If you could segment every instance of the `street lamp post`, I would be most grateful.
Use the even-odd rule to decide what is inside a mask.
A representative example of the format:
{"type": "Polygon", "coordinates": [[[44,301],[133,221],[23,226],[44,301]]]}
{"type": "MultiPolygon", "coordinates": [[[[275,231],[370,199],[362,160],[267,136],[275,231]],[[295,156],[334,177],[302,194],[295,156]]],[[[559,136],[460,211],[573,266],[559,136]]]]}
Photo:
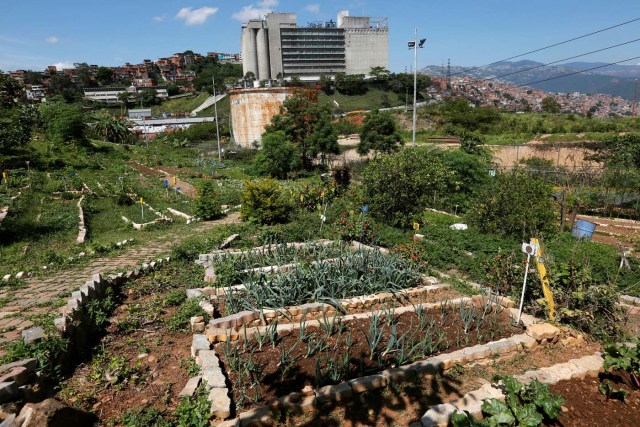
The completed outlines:
{"type": "Polygon", "coordinates": [[[408,47],[414,50],[414,73],[413,108],[413,122],[412,137],[412,141],[414,148],[416,145],[416,122],[417,118],[416,113],[417,91],[417,52],[418,48],[423,48],[426,39],[417,40],[417,27],[414,31],[414,40],[408,42],[408,47]]]}
{"type": "Polygon", "coordinates": [[[218,148],[219,162],[221,162],[221,157],[220,140],[217,109],[217,101],[215,83],[215,76],[212,76],[213,90],[214,102],[214,106],[215,118],[216,126],[217,142],[218,148]]]}

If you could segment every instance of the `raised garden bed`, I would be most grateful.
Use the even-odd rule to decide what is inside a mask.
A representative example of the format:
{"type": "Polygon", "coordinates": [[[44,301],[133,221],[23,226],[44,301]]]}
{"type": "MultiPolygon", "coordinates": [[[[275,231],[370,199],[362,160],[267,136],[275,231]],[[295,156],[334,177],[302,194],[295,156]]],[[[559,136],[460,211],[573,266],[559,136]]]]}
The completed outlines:
{"type": "Polygon", "coordinates": [[[233,394],[237,408],[246,409],[262,405],[271,400],[301,390],[307,385],[315,388],[377,373],[387,368],[392,368],[444,352],[450,352],[466,347],[497,340],[522,332],[522,328],[514,327],[508,311],[496,306],[478,307],[474,309],[469,303],[464,309],[447,307],[441,311],[429,310],[394,315],[392,311],[375,313],[371,317],[343,322],[338,318],[330,318],[319,327],[306,327],[303,321],[296,330],[274,333],[275,328],[268,329],[258,338],[244,340],[242,331],[236,344],[230,341],[216,345],[215,349],[227,370],[231,381],[233,394]],[[470,310],[476,310],[474,320],[469,320],[470,310]]]}

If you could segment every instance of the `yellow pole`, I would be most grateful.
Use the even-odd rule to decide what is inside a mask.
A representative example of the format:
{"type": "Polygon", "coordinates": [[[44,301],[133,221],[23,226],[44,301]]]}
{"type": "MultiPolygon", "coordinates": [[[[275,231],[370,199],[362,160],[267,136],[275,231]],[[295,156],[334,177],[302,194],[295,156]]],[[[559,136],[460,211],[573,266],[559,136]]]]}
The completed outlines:
{"type": "Polygon", "coordinates": [[[541,282],[542,283],[543,293],[549,307],[549,319],[554,321],[555,315],[555,305],[549,279],[548,279],[546,267],[544,263],[542,248],[538,239],[532,237],[531,242],[535,249],[535,257],[536,265],[541,282]]]}

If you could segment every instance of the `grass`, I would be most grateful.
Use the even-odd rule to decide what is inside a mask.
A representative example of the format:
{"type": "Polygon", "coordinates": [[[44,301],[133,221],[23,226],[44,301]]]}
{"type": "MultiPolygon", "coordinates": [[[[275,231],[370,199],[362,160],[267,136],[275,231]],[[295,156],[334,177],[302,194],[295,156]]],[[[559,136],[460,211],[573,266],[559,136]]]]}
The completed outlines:
{"type": "Polygon", "coordinates": [[[210,95],[207,93],[200,93],[190,97],[166,100],[159,105],[151,107],[153,117],[159,116],[165,113],[191,112],[203,103],[210,95]]]}
{"type": "Polygon", "coordinates": [[[323,92],[318,92],[318,103],[322,105],[329,105],[334,107],[333,101],[338,102],[340,110],[346,111],[369,110],[397,106],[401,106],[405,105],[404,95],[399,95],[393,92],[383,90],[375,88],[370,88],[365,94],[356,96],[350,96],[342,95],[337,92],[331,95],[327,95],[323,92]],[[384,106],[383,100],[386,96],[389,104],[384,106]]]}

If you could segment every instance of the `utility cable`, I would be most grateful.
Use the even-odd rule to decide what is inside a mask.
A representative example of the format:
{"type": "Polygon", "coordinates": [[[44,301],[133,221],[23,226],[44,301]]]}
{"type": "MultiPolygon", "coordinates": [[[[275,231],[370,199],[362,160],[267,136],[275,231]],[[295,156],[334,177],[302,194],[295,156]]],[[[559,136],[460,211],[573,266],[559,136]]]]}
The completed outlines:
{"type": "Polygon", "coordinates": [[[609,66],[614,65],[633,60],[640,59],[640,55],[636,57],[630,58],[623,60],[602,65],[578,71],[565,74],[558,76],[548,78],[519,85],[514,87],[522,87],[557,79],[586,72],[591,71],[597,69],[604,68],[609,66]]]}
{"type": "Polygon", "coordinates": [[[615,45],[592,51],[578,55],[543,64],[532,67],[519,70],[497,76],[485,78],[480,80],[493,80],[512,75],[528,71],[545,67],[562,62],[569,60],[574,59],[585,56],[595,53],[600,52],[625,45],[640,41],[640,38],[615,45]]]}
{"type": "Polygon", "coordinates": [[[631,20],[602,29],[586,34],[563,41],[517,55],[487,64],[486,65],[473,67],[463,71],[457,73],[451,74],[451,76],[463,74],[477,69],[484,68],[494,65],[501,62],[507,61],[521,57],[529,54],[538,52],[584,38],[593,35],[600,33],[622,26],[638,21],[640,21],[640,17],[631,20]]]}

